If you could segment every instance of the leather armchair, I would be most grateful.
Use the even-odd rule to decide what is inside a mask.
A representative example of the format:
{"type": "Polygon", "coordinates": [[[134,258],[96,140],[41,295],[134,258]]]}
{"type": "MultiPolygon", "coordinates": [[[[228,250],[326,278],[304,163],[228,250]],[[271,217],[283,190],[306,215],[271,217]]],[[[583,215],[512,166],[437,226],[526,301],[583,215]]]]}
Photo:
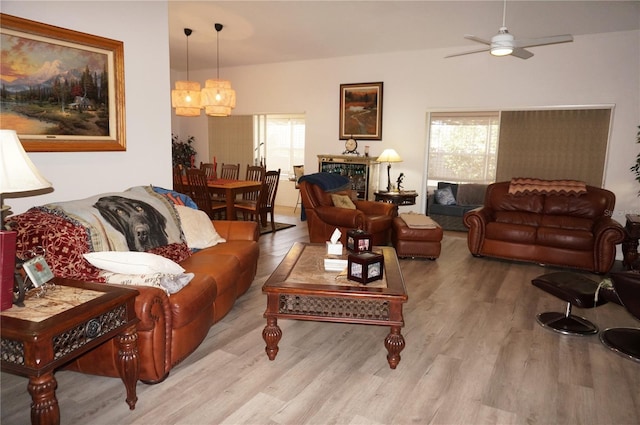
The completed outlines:
{"type": "Polygon", "coordinates": [[[397,216],[397,208],[396,204],[359,200],[353,201],[357,209],[342,208],[334,206],[331,196],[332,193],[350,195],[350,190],[335,192],[327,192],[318,185],[305,181],[300,181],[300,191],[304,212],[308,221],[309,242],[322,243],[330,239],[333,232],[337,228],[342,232],[341,241],[345,246],[347,230],[358,229],[364,230],[372,234],[372,244],[377,245],[388,245],[393,217],[397,216]]]}

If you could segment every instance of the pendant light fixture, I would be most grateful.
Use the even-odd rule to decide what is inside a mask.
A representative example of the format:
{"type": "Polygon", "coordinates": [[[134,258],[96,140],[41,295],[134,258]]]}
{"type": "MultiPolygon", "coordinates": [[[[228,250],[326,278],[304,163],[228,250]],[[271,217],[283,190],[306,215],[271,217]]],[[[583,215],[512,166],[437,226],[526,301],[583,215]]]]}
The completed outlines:
{"type": "Polygon", "coordinates": [[[209,79],[205,81],[205,88],[203,88],[201,94],[202,106],[205,110],[206,115],[213,116],[229,116],[231,113],[231,109],[235,108],[236,104],[236,96],[235,92],[231,87],[230,81],[219,79],[219,34],[223,27],[221,23],[216,23],[215,28],[217,32],[217,53],[216,58],[217,74],[216,79],[209,79]]]}
{"type": "Polygon", "coordinates": [[[175,108],[176,115],[190,117],[199,116],[201,108],[200,102],[201,98],[200,83],[193,81],[189,81],[189,60],[188,37],[192,34],[192,30],[185,27],[184,32],[187,38],[187,81],[175,81],[175,90],[171,91],[172,107],[175,108]]]}

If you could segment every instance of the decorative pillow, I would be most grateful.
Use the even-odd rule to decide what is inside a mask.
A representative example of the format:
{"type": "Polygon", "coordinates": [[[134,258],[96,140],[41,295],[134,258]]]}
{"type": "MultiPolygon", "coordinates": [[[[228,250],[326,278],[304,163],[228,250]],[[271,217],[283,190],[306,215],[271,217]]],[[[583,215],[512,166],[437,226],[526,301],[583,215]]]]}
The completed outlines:
{"type": "Polygon", "coordinates": [[[436,203],[443,205],[456,205],[456,200],[450,187],[449,186],[439,189],[434,192],[436,203]]]}
{"type": "Polygon", "coordinates": [[[190,249],[202,249],[226,242],[226,240],[219,235],[215,229],[208,215],[203,211],[179,205],[174,205],[178,213],[187,244],[190,249]]]}
{"type": "Polygon", "coordinates": [[[356,209],[355,205],[352,201],[349,196],[345,195],[341,195],[332,193],[331,196],[332,201],[334,206],[336,207],[348,209],[356,209]]]}
{"type": "Polygon", "coordinates": [[[116,273],[133,274],[151,274],[155,273],[180,274],[186,271],[181,266],[173,261],[158,255],[144,252],[128,251],[102,251],[83,254],[86,260],[96,267],[105,270],[116,273]]]}
{"type": "Polygon", "coordinates": [[[190,282],[195,275],[192,273],[168,274],[163,273],[141,274],[123,274],[106,271],[102,271],[99,276],[104,278],[105,282],[111,284],[115,284],[137,286],[148,286],[161,288],[168,294],[172,294],[176,293],[190,282]]]}

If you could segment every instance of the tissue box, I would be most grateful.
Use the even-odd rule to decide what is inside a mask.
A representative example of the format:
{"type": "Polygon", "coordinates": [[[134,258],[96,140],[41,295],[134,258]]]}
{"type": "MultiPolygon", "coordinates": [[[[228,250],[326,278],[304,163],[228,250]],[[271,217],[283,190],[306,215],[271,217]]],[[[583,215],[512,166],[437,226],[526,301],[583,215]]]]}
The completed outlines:
{"type": "Polygon", "coordinates": [[[328,241],[326,242],[327,250],[327,255],[342,255],[343,246],[341,242],[336,243],[334,244],[328,241]]]}

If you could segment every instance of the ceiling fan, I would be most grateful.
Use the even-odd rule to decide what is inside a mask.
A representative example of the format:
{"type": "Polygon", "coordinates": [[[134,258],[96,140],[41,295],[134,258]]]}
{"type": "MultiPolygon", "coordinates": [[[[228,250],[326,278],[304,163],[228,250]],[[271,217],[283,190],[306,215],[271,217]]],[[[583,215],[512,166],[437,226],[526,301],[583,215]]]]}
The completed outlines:
{"type": "Polygon", "coordinates": [[[506,0],[504,0],[502,25],[499,30],[498,34],[492,37],[490,41],[472,35],[466,34],[464,38],[484,44],[490,47],[445,56],[447,58],[488,51],[495,56],[504,56],[511,55],[523,59],[527,59],[533,56],[533,53],[524,48],[569,42],[573,42],[573,36],[569,34],[550,36],[539,38],[516,40],[514,36],[508,32],[506,25],[506,0]]]}

